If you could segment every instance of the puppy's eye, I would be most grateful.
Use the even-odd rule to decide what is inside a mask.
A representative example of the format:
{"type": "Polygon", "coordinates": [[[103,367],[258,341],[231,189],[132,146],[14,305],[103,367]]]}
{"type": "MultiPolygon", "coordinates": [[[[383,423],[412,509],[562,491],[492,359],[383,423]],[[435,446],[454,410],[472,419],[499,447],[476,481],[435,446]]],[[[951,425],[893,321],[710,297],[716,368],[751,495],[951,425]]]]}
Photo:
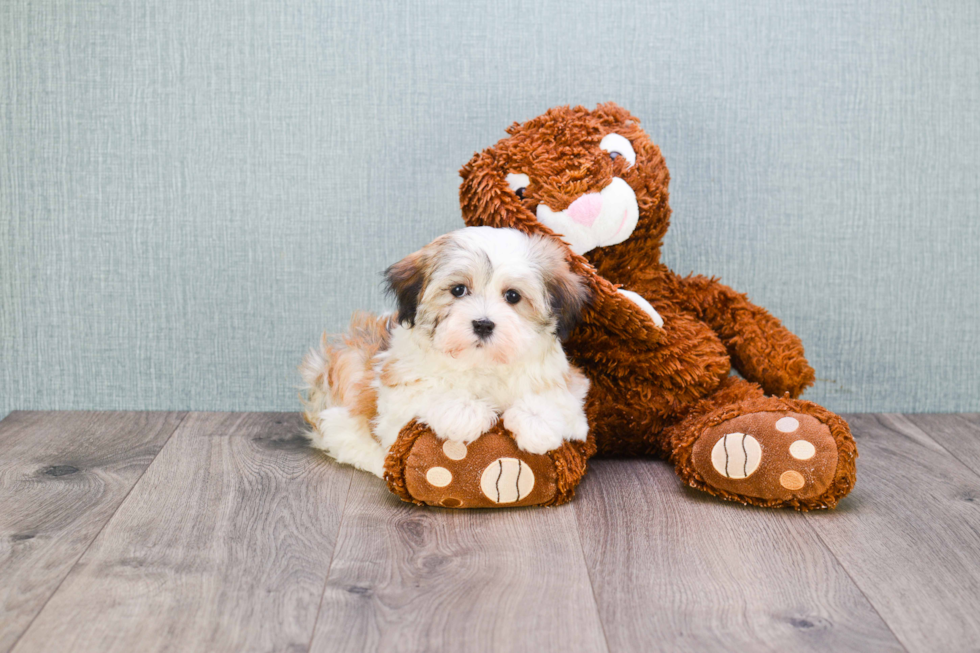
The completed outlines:
{"type": "Polygon", "coordinates": [[[636,156],[632,146],[628,139],[618,134],[613,133],[605,135],[600,143],[600,148],[608,153],[611,160],[615,161],[621,157],[625,158],[628,163],[627,167],[634,165],[636,161],[636,156]]]}
{"type": "Polygon", "coordinates": [[[458,298],[464,296],[467,292],[467,288],[464,284],[460,284],[451,288],[450,292],[453,296],[458,298]]]}
{"type": "Polygon", "coordinates": [[[505,300],[510,304],[514,305],[521,301],[521,297],[520,293],[515,290],[511,289],[505,292],[504,295],[505,300]]]}
{"type": "Polygon", "coordinates": [[[520,173],[510,173],[506,175],[506,181],[511,190],[521,199],[523,200],[525,196],[527,188],[530,183],[530,179],[526,174],[520,173]]]}

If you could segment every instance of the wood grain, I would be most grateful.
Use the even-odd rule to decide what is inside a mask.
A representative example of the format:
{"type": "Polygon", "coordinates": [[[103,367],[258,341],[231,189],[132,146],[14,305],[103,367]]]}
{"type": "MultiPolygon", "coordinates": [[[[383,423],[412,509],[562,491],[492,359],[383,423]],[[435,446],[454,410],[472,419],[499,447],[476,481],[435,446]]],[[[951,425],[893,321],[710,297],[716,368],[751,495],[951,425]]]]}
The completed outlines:
{"type": "Polygon", "coordinates": [[[649,460],[595,460],[574,503],[585,553],[609,647],[616,651],[758,651],[903,650],[897,640],[798,513],[754,508],[723,502],[681,486],[668,464],[649,460]]]}
{"type": "Polygon", "coordinates": [[[297,414],[190,414],[176,432],[126,500],[17,645],[15,651],[202,651],[305,650],[311,636],[352,473],[306,448],[297,414]]]}
{"type": "Polygon", "coordinates": [[[398,501],[378,479],[340,467],[305,446],[298,416],[289,414],[13,413],[0,426],[0,651],[109,651],[388,650],[565,651],[743,650],[973,650],[980,641],[980,420],[977,415],[850,416],[861,453],[857,487],[836,511],[802,514],[740,507],[682,488],[668,465],[655,461],[594,461],[574,503],[554,509],[451,511],[411,506],[398,501]]]}
{"type": "Polygon", "coordinates": [[[606,647],[576,531],[573,511],[569,506],[507,510],[457,511],[419,507],[401,502],[388,492],[380,480],[358,472],[355,476],[311,651],[333,651],[605,651],[606,647]]]}
{"type": "Polygon", "coordinates": [[[980,640],[980,477],[906,417],[895,415],[848,415],[860,452],[857,487],[836,513],[808,514],[806,518],[909,651],[956,651],[977,650],[980,640]]]}
{"type": "Polygon", "coordinates": [[[975,413],[969,414],[915,414],[906,416],[909,421],[917,426],[940,444],[955,458],[970,468],[975,472],[980,473],[980,414],[975,413]]]}
{"type": "Polygon", "coordinates": [[[147,468],[182,419],[183,413],[13,412],[0,423],[0,651],[8,651],[26,629],[147,468]]]}

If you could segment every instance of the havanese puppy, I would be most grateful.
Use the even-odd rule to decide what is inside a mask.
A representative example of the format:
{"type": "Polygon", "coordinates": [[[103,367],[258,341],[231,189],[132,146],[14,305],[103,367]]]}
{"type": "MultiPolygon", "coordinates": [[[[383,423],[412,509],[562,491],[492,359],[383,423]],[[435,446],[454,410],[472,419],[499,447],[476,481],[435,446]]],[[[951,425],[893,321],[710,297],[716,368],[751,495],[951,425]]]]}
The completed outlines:
{"type": "Polygon", "coordinates": [[[397,301],[397,313],[389,316],[355,315],[346,334],[331,339],[324,335],[320,348],[309,351],[300,368],[305,384],[304,415],[314,430],[309,434],[313,444],[341,462],[382,476],[385,457],[403,427],[415,418],[427,424],[439,438],[470,443],[501,419],[522,450],[538,455],[557,448],[566,440],[584,440],[589,432],[583,404],[589,385],[587,378],[568,363],[559,341],[571,330],[590,296],[584,281],[570,271],[561,245],[549,238],[526,235],[515,229],[473,227],[451,232],[387,269],[387,286],[397,301]]]}

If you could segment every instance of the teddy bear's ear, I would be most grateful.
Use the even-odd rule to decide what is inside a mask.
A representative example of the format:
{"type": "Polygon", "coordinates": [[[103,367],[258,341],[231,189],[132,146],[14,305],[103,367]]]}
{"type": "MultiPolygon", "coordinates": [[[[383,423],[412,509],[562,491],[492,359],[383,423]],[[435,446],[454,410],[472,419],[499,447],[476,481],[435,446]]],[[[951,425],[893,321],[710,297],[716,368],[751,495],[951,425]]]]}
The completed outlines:
{"type": "Polygon", "coordinates": [[[536,216],[529,211],[508,185],[505,178],[506,173],[499,164],[497,155],[492,147],[473,156],[459,173],[463,180],[460,189],[460,202],[464,221],[467,226],[483,226],[516,228],[528,234],[555,235],[549,229],[537,221],[536,216]]]}

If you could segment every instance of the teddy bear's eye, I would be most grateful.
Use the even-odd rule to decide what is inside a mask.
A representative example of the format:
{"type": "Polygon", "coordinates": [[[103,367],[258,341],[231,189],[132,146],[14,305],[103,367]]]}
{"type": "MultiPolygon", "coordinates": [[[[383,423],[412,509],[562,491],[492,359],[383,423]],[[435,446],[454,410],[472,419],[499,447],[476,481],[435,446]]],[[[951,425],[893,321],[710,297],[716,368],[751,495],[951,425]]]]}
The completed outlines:
{"type": "Polygon", "coordinates": [[[600,143],[600,148],[608,153],[611,160],[615,161],[621,157],[625,158],[628,163],[628,167],[634,165],[636,161],[636,156],[632,146],[628,139],[618,134],[613,133],[605,135],[600,143]]]}
{"type": "Polygon", "coordinates": [[[467,292],[467,288],[464,284],[459,284],[453,287],[452,287],[450,291],[453,296],[458,298],[464,296],[467,292]]]}
{"type": "Polygon", "coordinates": [[[510,173],[506,175],[506,181],[511,190],[521,199],[523,200],[525,196],[527,187],[530,183],[530,179],[526,174],[520,173],[510,173]]]}

